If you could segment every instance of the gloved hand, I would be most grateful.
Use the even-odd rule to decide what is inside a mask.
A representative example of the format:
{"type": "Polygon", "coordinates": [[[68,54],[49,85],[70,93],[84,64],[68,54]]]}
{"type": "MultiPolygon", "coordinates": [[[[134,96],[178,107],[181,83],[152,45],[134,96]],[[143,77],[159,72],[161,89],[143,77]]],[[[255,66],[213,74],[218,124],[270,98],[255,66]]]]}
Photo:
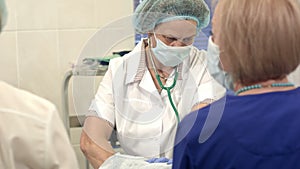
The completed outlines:
{"type": "Polygon", "coordinates": [[[146,160],[146,162],[153,163],[163,163],[172,164],[172,159],[169,159],[165,157],[162,157],[158,158],[153,158],[146,160]]]}

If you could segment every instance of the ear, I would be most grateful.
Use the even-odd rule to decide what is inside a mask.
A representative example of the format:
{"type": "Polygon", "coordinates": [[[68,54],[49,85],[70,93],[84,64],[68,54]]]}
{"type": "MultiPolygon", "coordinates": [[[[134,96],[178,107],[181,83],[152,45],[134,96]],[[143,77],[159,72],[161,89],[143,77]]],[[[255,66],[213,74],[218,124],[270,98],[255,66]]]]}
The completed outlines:
{"type": "Polygon", "coordinates": [[[148,33],[148,37],[150,41],[150,46],[151,48],[155,48],[156,46],[156,41],[153,33],[148,33]]]}

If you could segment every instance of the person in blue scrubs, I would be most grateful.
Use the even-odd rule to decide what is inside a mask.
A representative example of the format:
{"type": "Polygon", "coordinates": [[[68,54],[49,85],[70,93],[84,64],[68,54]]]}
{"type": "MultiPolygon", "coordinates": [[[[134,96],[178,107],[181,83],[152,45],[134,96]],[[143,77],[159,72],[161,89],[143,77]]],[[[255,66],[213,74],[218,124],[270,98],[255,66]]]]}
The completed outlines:
{"type": "Polygon", "coordinates": [[[189,168],[206,169],[289,169],[300,168],[300,90],[287,80],[287,75],[296,69],[300,62],[300,6],[298,0],[220,0],[215,10],[213,21],[214,42],[220,52],[220,56],[222,69],[230,74],[233,80],[235,95],[227,95],[216,102],[197,111],[191,113],[183,119],[178,128],[176,136],[173,160],[173,169],[189,168]]]}

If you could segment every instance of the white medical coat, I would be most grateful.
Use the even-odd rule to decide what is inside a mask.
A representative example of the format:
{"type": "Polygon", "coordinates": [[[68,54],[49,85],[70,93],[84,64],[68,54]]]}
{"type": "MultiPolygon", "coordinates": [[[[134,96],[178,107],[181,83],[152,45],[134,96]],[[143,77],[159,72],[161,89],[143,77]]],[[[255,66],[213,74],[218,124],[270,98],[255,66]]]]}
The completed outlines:
{"type": "MultiPolygon", "coordinates": [[[[143,40],[130,53],[120,58],[111,59],[109,67],[101,83],[88,111],[96,112],[99,117],[104,119],[111,123],[117,130],[118,139],[123,149],[127,154],[146,157],[154,157],[163,156],[171,158],[172,154],[177,124],[177,120],[168,98],[166,91],[158,92],[146,65],[143,40]]],[[[187,57],[179,67],[179,74],[176,86],[171,91],[172,98],[181,119],[189,113],[194,105],[204,101],[218,99],[224,95],[225,89],[212,78],[206,69],[206,59],[203,51],[193,48],[190,53],[190,57],[187,57]]],[[[174,70],[165,86],[170,86],[174,81],[174,70]]]]}
{"type": "Polygon", "coordinates": [[[0,168],[5,169],[79,169],[76,157],[63,124],[54,105],[48,101],[25,91],[17,89],[5,83],[0,82],[0,161],[0,168]]]}

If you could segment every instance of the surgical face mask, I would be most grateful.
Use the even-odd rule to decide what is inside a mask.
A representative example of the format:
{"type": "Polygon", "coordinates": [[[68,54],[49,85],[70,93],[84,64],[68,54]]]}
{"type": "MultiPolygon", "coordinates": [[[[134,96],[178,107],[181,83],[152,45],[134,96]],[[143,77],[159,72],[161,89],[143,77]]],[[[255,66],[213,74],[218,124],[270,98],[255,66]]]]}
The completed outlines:
{"type": "Polygon", "coordinates": [[[207,59],[213,63],[213,64],[218,65],[219,65],[220,60],[219,56],[220,56],[219,46],[215,44],[212,40],[212,37],[210,36],[208,41],[207,54],[207,59]]]}
{"type": "Polygon", "coordinates": [[[177,47],[169,46],[165,44],[154,35],[154,36],[156,40],[156,47],[154,48],[152,48],[152,50],[157,60],[161,63],[166,66],[171,66],[173,67],[182,63],[185,58],[188,57],[192,48],[192,45],[180,47],[177,47]]]}
{"type": "Polygon", "coordinates": [[[209,38],[207,50],[207,59],[208,63],[207,67],[210,73],[216,81],[217,81],[226,88],[232,90],[233,90],[233,84],[231,76],[226,72],[222,69],[220,59],[220,53],[219,46],[215,44],[212,40],[212,39],[211,35],[209,38]]]}

